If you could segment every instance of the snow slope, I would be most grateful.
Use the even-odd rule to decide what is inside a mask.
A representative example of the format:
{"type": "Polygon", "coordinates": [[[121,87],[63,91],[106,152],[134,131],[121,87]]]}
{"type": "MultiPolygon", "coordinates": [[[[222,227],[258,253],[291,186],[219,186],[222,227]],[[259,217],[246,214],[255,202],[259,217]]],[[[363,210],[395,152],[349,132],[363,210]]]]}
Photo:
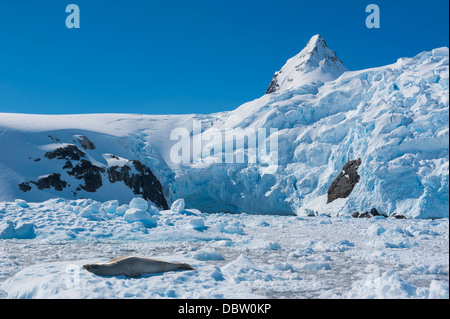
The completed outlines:
{"type": "MultiPolygon", "coordinates": [[[[390,65],[358,71],[347,71],[340,61],[333,58],[335,54],[325,46],[322,38],[315,35],[300,54],[288,61],[281,74],[289,74],[286,79],[279,78],[280,87],[272,93],[242,105],[234,111],[203,115],[174,115],[160,116],[123,114],[51,115],[0,114],[0,149],[6,150],[0,159],[0,200],[11,201],[19,197],[30,201],[40,201],[55,197],[74,198],[72,192],[61,192],[51,189],[45,191],[24,193],[17,188],[19,183],[53,172],[51,163],[34,162],[52,142],[47,135],[60,139],[60,143],[70,143],[75,135],[85,135],[99,147],[89,155],[99,165],[108,165],[104,154],[114,154],[125,159],[138,159],[150,168],[164,187],[164,193],[169,203],[178,198],[184,198],[188,207],[195,207],[206,212],[245,212],[253,214],[342,215],[374,208],[387,215],[398,214],[413,218],[434,218],[449,217],[448,213],[449,87],[449,48],[440,48],[408,58],[402,58],[390,65]],[[277,153],[273,149],[266,155],[278,158],[276,172],[268,170],[268,163],[249,163],[248,156],[253,152],[252,147],[235,146],[234,155],[245,154],[246,163],[224,163],[223,159],[225,132],[234,131],[237,145],[239,141],[246,141],[246,133],[261,129],[276,129],[266,140],[258,139],[258,146],[276,137],[278,141],[277,153]],[[208,140],[208,147],[219,152],[220,163],[210,163],[207,154],[193,154],[190,163],[175,163],[170,153],[177,141],[170,138],[175,128],[186,128],[192,141],[220,134],[221,138],[208,140]],[[347,162],[359,158],[361,162],[358,172],[361,177],[348,198],[340,198],[327,205],[327,190],[347,162]],[[201,123],[203,136],[195,127],[194,121],[201,123]],[[301,72],[295,70],[295,65],[302,65],[301,72]]],[[[102,201],[117,199],[124,204],[134,196],[129,190],[113,185],[97,193],[79,193],[78,197],[87,197],[102,201]]]]}

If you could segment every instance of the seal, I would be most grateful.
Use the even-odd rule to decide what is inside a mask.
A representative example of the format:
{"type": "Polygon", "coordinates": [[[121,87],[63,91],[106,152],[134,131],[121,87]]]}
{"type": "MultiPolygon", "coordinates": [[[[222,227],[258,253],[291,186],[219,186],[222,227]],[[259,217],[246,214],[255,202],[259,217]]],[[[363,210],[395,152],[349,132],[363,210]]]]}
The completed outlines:
{"type": "Polygon", "coordinates": [[[106,276],[115,276],[124,275],[131,278],[136,278],[147,273],[158,273],[172,271],[181,269],[192,270],[196,270],[188,264],[184,263],[174,263],[161,260],[134,256],[125,256],[123,257],[116,258],[104,263],[95,263],[82,265],[84,269],[97,275],[106,276]]]}

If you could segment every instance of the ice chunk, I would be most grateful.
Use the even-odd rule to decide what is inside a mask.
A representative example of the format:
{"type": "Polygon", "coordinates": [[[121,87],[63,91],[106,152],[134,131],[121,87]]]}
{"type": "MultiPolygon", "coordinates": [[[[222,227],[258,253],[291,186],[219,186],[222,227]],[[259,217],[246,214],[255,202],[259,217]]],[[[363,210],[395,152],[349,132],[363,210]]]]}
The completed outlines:
{"type": "Polygon", "coordinates": [[[269,242],[268,241],[266,248],[270,250],[276,250],[281,249],[281,245],[279,243],[275,242],[271,242],[273,241],[269,242]]]}
{"type": "Polygon", "coordinates": [[[306,263],[302,264],[300,268],[306,270],[331,270],[331,267],[329,263],[325,262],[309,262],[311,263],[306,263]]]}
{"type": "Polygon", "coordinates": [[[442,281],[434,280],[433,280],[430,285],[428,298],[433,299],[449,299],[449,284],[442,281]]]}
{"type": "Polygon", "coordinates": [[[400,278],[398,274],[393,270],[388,270],[380,276],[373,274],[369,274],[366,278],[357,281],[353,283],[351,291],[345,294],[344,298],[385,299],[422,298],[425,298],[425,292],[421,290],[400,278]]]}
{"type": "Polygon", "coordinates": [[[200,250],[195,252],[192,257],[195,259],[203,261],[210,260],[225,260],[225,259],[222,254],[213,249],[207,248],[200,250]]]}
{"type": "Polygon", "coordinates": [[[125,220],[131,223],[134,222],[139,222],[143,223],[146,227],[155,227],[157,224],[157,217],[151,215],[147,212],[146,211],[135,208],[129,208],[125,213],[123,217],[125,220]]]}
{"type": "Polygon", "coordinates": [[[159,215],[159,210],[155,205],[151,204],[150,203],[148,210],[151,215],[159,215]]]}
{"type": "Polygon", "coordinates": [[[271,275],[266,273],[258,267],[247,257],[241,254],[237,259],[227,264],[221,268],[222,272],[225,276],[230,277],[236,282],[257,280],[258,279],[269,281],[273,279],[271,275]]]}
{"type": "Polygon", "coordinates": [[[119,201],[117,200],[110,200],[112,201],[108,201],[102,204],[101,208],[107,213],[111,214],[116,213],[116,211],[119,206],[119,201]]]}
{"type": "Polygon", "coordinates": [[[381,226],[375,225],[371,225],[367,230],[368,235],[374,236],[378,236],[385,232],[385,229],[381,226]]]}
{"type": "Polygon", "coordinates": [[[2,222],[0,224],[0,238],[3,239],[9,239],[14,238],[14,233],[15,229],[14,224],[12,221],[6,220],[8,221],[2,222]]]}
{"type": "Polygon", "coordinates": [[[197,230],[204,230],[208,227],[205,226],[205,222],[204,218],[194,218],[189,221],[189,226],[194,229],[197,230]]]}
{"type": "Polygon", "coordinates": [[[11,221],[7,220],[8,221],[0,223],[0,239],[14,239],[12,238],[21,239],[32,239],[36,237],[34,229],[35,229],[35,225],[32,223],[19,223],[17,224],[11,221]]]}
{"type": "Polygon", "coordinates": [[[89,205],[82,210],[81,211],[78,215],[78,216],[91,219],[101,219],[103,216],[103,211],[101,210],[102,206],[100,203],[95,203],[89,205]]]}
{"type": "Polygon", "coordinates": [[[216,247],[230,247],[234,246],[235,243],[231,240],[227,239],[225,240],[219,240],[214,242],[213,245],[216,247]]]}
{"type": "Polygon", "coordinates": [[[16,199],[15,201],[16,205],[23,208],[27,208],[29,207],[28,203],[24,200],[20,199],[16,199]]]}
{"type": "Polygon", "coordinates": [[[215,267],[215,270],[211,273],[211,277],[216,281],[223,281],[224,279],[223,275],[220,269],[221,268],[215,267]]]}
{"type": "Polygon", "coordinates": [[[120,206],[116,209],[116,214],[120,216],[123,216],[128,209],[130,208],[129,205],[125,204],[124,204],[120,206]]]}
{"type": "Polygon", "coordinates": [[[173,202],[173,204],[171,206],[171,210],[175,212],[179,212],[183,211],[185,207],[185,203],[183,198],[180,198],[173,202]]]}
{"type": "Polygon", "coordinates": [[[225,233],[232,234],[241,234],[241,235],[245,234],[243,229],[244,225],[238,222],[222,222],[216,225],[221,232],[225,233]]]}
{"type": "Polygon", "coordinates": [[[146,211],[148,208],[148,203],[145,199],[139,198],[133,198],[129,204],[130,208],[138,209],[144,211],[146,211]]]}
{"type": "Polygon", "coordinates": [[[272,265],[273,270],[284,271],[289,271],[293,270],[293,266],[289,263],[285,262],[273,262],[272,265]]]}
{"type": "Polygon", "coordinates": [[[308,247],[306,248],[301,248],[294,251],[290,252],[288,256],[291,257],[297,258],[302,257],[308,256],[314,253],[314,251],[312,248],[308,247]]]}
{"type": "Polygon", "coordinates": [[[318,242],[313,244],[313,246],[314,250],[318,251],[331,252],[342,252],[350,249],[355,246],[354,243],[347,240],[343,240],[338,242],[332,243],[321,241],[318,242]]]}

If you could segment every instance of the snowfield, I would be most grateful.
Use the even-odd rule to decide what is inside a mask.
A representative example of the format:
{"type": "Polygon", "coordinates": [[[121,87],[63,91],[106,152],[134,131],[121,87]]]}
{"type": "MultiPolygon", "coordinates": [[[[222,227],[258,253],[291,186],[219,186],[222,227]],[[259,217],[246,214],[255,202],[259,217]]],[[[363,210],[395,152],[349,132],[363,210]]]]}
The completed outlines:
{"type": "MultiPolygon", "coordinates": [[[[0,271],[0,295],[5,298],[449,298],[449,219],[430,220],[404,219],[400,220],[382,217],[362,218],[317,216],[312,217],[236,214],[206,214],[194,209],[183,209],[178,201],[173,210],[159,211],[153,207],[143,210],[109,202],[102,203],[91,200],[75,200],[53,199],[42,203],[8,202],[0,204],[0,271]],[[84,263],[102,262],[125,255],[136,255],[192,264],[196,271],[181,270],[167,273],[143,275],[139,278],[97,276],[81,268],[84,263]],[[137,220],[126,219],[127,213],[141,211],[137,220]],[[87,209],[91,214],[83,214],[87,209]]],[[[143,204],[132,200],[131,206],[143,204]]]]}

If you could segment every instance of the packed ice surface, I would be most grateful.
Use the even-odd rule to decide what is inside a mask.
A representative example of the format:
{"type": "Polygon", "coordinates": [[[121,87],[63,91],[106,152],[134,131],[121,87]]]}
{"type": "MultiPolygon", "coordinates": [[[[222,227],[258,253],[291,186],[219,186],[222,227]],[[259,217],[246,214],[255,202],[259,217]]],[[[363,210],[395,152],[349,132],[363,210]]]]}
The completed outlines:
{"type": "Polygon", "coordinates": [[[180,211],[151,211],[119,206],[116,202],[97,202],[91,199],[83,200],[52,199],[44,202],[0,202],[0,296],[4,298],[448,298],[449,284],[449,223],[447,218],[434,220],[426,219],[358,218],[317,216],[313,217],[237,214],[211,214],[187,207],[180,211]],[[196,269],[144,275],[138,278],[97,276],[81,268],[84,263],[103,262],[125,255],[134,255],[190,264],[196,269]],[[151,216],[153,223],[150,228],[145,220],[127,220],[127,213],[132,210],[151,216]],[[12,232],[10,224],[16,229],[25,224],[30,225],[33,236],[22,236],[23,232],[12,232]],[[79,214],[88,208],[89,214],[79,214]]]}
{"type": "Polygon", "coordinates": [[[75,136],[85,135],[96,144],[96,150],[85,150],[90,159],[103,168],[123,164],[128,160],[138,159],[150,168],[162,184],[169,206],[178,198],[184,198],[185,204],[205,212],[224,212],[257,214],[312,215],[323,214],[333,216],[369,211],[373,208],[386,215],[398,214],[411,218],[448,218],[449,198],[449,48],[439,48],[408,58],[402,58],[390,65],[357,71],[348,71],[336,60],[334,65],[319,62],[333,60],[328,47],[319,48],[320,38],[313,37],[305,50],[286,64],[289,85],[241,106],[233,111],[210,114],[164,115],[100,114],[78,115],[46,115],[0,114],[0,149],[7,150],[0,159],[0,200],[13,201],[18,198],[30,201],[42,201],[56,197],[71,199],[90,198],[103,202],[117,199],[120,205],[128,204],[135,194],[121,183],[106,183],[95,194],[80,190],[75,197],[70,189],[59,191],[53,189],[22,191],[17,186],[22,182],[36,179],[45,174],[58,173],[72,186],[78,182],[50,161],[40,160],[44,151],[72,143],[75,136]],[[360,179],[348,198],[335,200],[327,205],[327,190],[347,162],[358,158],[362,160],[358,172],[360,179]],[[202,150],[191,150],[189,162],[177,162],[170,156],[179,141],[170,134],[179,128],[186,129],[189,140],[183,142],[184,147],[202,141],[202,150]],[[259,129],[267,130],[266,139],[258,137],[257,155],[263,154],[257,163],[249,160],[256,149],[246,140],[259,129]],[[294,77],[298,72],[311,74],[334,70],[338,73],[321,81],[294,77]],[[232,163],[225,163],[225,147],[222,142],[235,139],[232,163]],[[277,141],[278,148],[262,150],[272,139],[277,141]],[[305,71],[295,71],[296,60],[305,63],[305,71]],[[318,55],[304,55],[313,52],[316,45],[318,55]],[[244,164],[237,161],[243,154],[244,164]],[[199,123],[200,130],[195,129],[195,123],[199,123]],[[276,165],[268,165],[276,159],[276,165]]]}

